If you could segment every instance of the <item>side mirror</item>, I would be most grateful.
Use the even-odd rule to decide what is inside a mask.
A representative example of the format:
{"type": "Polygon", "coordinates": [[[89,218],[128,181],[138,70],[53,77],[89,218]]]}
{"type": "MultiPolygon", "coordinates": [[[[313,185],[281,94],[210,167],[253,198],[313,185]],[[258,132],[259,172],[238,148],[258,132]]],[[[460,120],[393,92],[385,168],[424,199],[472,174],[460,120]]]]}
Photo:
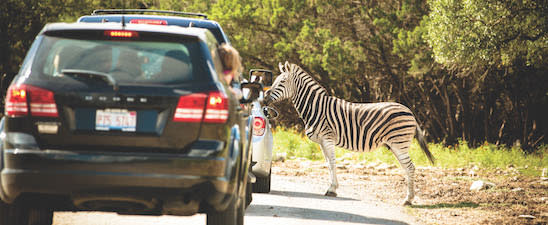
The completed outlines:
{"type": "Polygon", "coordinates": [[[251,69],[249,73],[249,77],[251,82],[256,82],[261,83],[266,87],[268,87],[272,86],[273,80],[273,72],[269,70],[259,69],[251,69]]]}
{"type": "Polygon", "coordinates": [[[241,83],[241,87],[243,95],[243,97],[240,101],[242,104],[249,103],[259,98],[260,94],[260,93],[263,89],[263,85],[259,83],[255,82],[250,82],[252,83],[241,83]]]}
{"type": "Polygon", "coordinates": [[[263,110],[263,114],[270,120],[272,120],[276,119],[279,115],[278,111],[277,110],[273,108],[268,106],[265,106],[261,109],[263,110]]]}

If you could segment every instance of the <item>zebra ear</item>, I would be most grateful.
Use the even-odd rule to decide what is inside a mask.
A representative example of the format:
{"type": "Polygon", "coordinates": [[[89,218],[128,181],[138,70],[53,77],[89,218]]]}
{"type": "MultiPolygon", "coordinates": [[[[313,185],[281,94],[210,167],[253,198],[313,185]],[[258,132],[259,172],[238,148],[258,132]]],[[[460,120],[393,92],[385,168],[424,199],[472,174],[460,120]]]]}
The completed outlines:
{"type": "Polygon", "coordinates": [[[290,65],[288,61],[285,61],[285,66],[284,64],[285,70],[285,71],[289,71],[289,67],[290,65]]]}
{"type": "Polygon", "coordinates": [[[284,72],[284,68],[281,62],[279,62],[279,66],[278,64],[280,72],[283,73],[284,72]]]}

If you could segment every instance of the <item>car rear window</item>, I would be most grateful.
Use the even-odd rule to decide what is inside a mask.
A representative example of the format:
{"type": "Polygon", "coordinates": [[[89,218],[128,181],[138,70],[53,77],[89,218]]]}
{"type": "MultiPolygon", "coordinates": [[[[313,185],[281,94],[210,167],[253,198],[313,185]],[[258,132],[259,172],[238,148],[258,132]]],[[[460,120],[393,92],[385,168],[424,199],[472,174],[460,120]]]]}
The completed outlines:
{"type": "Polygon", "coordinates": [[[131,40],[92,40],[45,36],[35,58],[32,71],[37,71],[46,76],[63,76],[63,70],[83,70],[110,74],[117,82],[124,83],[177,84],[199,80],[203,75],[206,64],[199,41],[192,39],[175,42],[131,40]]]}

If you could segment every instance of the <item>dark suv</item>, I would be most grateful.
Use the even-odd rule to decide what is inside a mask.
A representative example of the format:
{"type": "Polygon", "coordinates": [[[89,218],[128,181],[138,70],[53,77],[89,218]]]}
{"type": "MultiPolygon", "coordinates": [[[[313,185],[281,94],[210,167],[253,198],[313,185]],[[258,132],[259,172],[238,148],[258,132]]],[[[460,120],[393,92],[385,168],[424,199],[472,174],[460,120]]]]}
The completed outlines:
{"type": "Polygon", "coordinates": [[[248,112],[241,106],[255,99],[261,87],[256,84],[242,84],[242,88],[251,88],[252,96],[238,100],[223,79],[222,66],[217,53],[218,40],[208,29],[167,26],[156,17],[157,25],[112,22],[96,23],[58,23],[46,25],[30,48],[18,74],[9,86],[5,102],[5,114],[1,121],[0,170],[0,225],[39,224],[51,224],[53,211],[110,211],[124,214],[173,215],[190,215],[202,212],[207,213],[207,224],[243,224],[243,216],[250,192],[248,186],[250,160],[248,112]]]}

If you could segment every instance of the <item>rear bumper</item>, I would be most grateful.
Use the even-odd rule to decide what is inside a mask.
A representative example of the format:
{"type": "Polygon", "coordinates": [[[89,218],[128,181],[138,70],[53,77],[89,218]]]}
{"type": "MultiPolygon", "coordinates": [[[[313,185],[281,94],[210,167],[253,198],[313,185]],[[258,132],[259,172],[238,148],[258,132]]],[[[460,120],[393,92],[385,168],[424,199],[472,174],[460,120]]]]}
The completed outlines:
{"type": "Polygon", "coordinates": [[[98,210],[84,205],[77,202],[110,199],[132,202],[146,201],[149,207],[145,210],[157,210],[159,214],[173,214],[186,215],[196,213],[198,206],[206,205],[218,209],[226,207],[236,186],[237,181],[232,163],[228,159],[216,156],[202,157],[191,157],[187,155],[142,153],[82,152],[56,150],[4,149],[1,156],[3,164],[0,174],[0,196],[4,202],[12,202],[19,197],[29,194],[36,195],[51,195],[62,196],[73,201],[75,209],[92,210],[98,210]],[[194,202],[189,211],[183,211],[185,206],[180,204],[194,202]],[[169,204],[175,205],[181,211],[177,212],[169,208],[169,204]]]}

